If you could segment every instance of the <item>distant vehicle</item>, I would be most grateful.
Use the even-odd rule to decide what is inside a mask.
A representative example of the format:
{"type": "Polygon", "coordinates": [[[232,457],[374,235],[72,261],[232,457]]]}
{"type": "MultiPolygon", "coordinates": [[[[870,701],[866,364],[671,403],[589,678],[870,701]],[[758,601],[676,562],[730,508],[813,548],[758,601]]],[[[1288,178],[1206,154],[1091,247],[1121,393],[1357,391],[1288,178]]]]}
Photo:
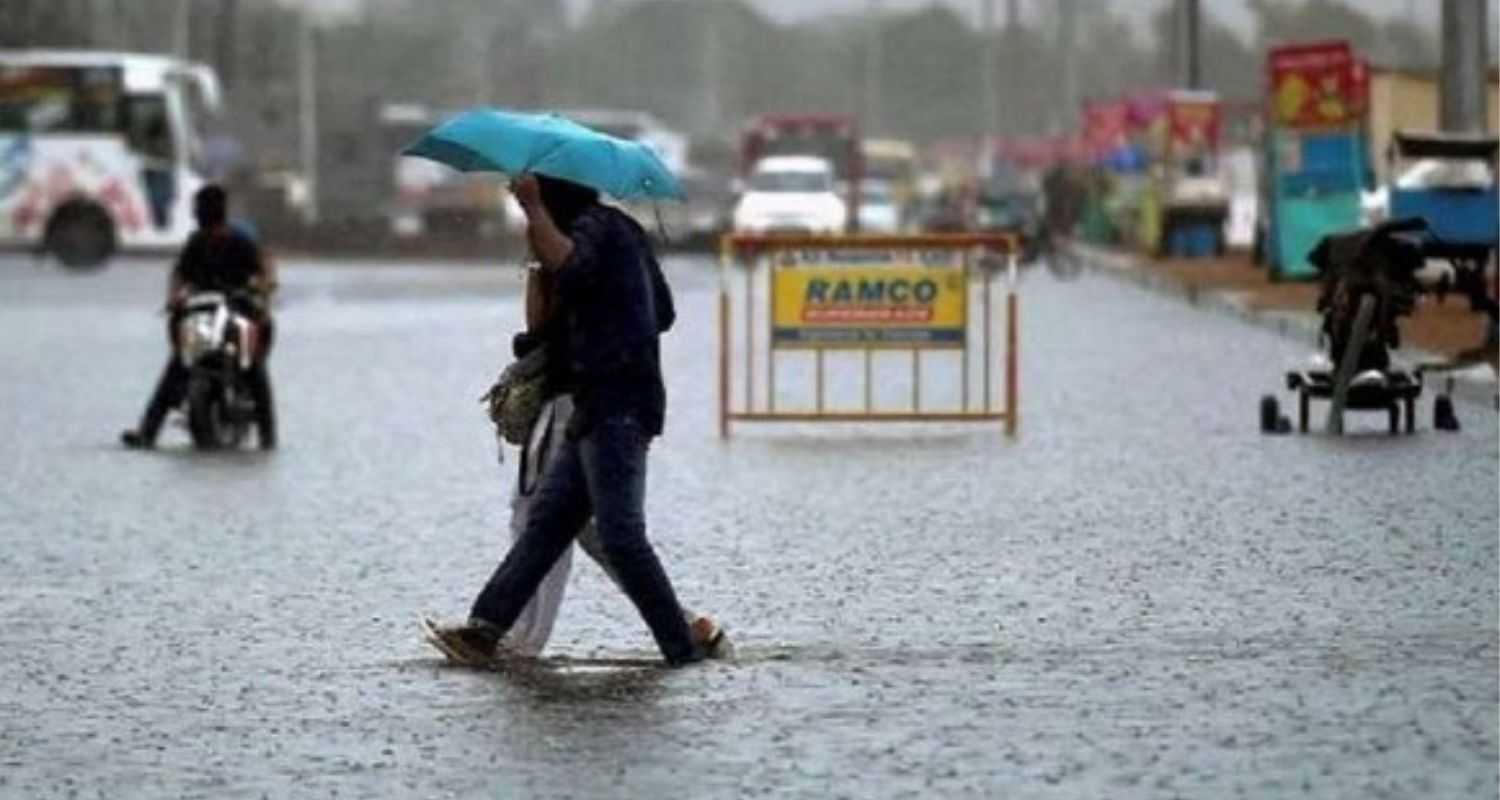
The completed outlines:
{"type": "Polygon", "coordinates": [[[831,166],[836,191],[844,200],[847,216],[844,229],[852,228],[858,222],[859,192],[864,175],[857,128],[853,117],[839,114],[767,114],[752,119],[741,133],[740,177],[747,180],[763,158],[781,156],[813,156],[826,160],[831,166]]]}
{"type": "Polygon", "coordinates": [[[667,235],[673,243],[698,244],[715,244],[718,236],[731,228],[734,199],[729,177],[690,169],[680,177],[688,200],[684,203],[667,203],[658,205],[666,221],[667,235]]]}
{"type": "Polygon", "coordinates": [[[911,214],[914,227],[923,233],[957,233],[971,231],[970,215],[967,202],[962,194],[954,189],[948,188],[919,197],[915,202],[911,214]]]}
{"type": "Polygon", "coordinates": [[[877,181],[886,188],[890,202],[901,217],[909,215],[917,193],[917,150],[910,142],[892,139],[867,139],[861,142],[861,154],[863,162],[863,176],[866,182],[877,181]]]}
{"type": "Polygon", "coordinates": [[[903,212],[898,206],[892,194],[892,187],[884,181],[866,180],[861,190],[861,204],[859,210],[859,231],[863,233],[874,233],[891,234],[901,232],[903,212]]]}
{"type": "Polygon", "coordinates": [[[1500,323],[1500,307],[1491,292],[1486,275],[1500,246],[1500,150],[1500,138],[1483,135],[1397,131],[1391,143],[1388,174],[1396,176],[1386,193],[1388,212],[1392,218],[1419,218],[1427,224],[1421,240],[1422,252],[1429,263],[1447,261],[1436,270],[1424,270],[1440,287],[1440,294],[1454,289],[1467,297],[1473,310],[1485,313],[1489,320],[1484,345],[1493,346],[1500,323]]]}
{"type": "Polygon", "coordinates": [[[220,95],[216,74],[209,67],[159,55],[38,49],[0,51],[0,246],[33,248],[50,252],[69,268],[101,267],[118,250],[170,250],[180,246],[194,228],[191,197],[205,182],[199,166],[200,146],[196,116],[219,109],[220,95]]]}
{"type": "Polygon", "coordinates": [[[1012,233],[1019,237],[1022,260],[1030,261],[1036,256],[1044,233],[1043,229],[1042,198],[1040,192],[1027,189],[1017,185],[988,184],[980,190],[976,199],[974,215],[975,227],[978,231],[1012,233]]]}
{"type": "Polygon", "coordinates": [[[799,233],[829,235],[843,232],[847,216],[846,206],[836,193],[832,165],[825,159],[808,156],[776,156],[762,159],[748,180],[746,190],[740,198],[733,212],[733,225],[736,232],[759,233],[799,233]]]}

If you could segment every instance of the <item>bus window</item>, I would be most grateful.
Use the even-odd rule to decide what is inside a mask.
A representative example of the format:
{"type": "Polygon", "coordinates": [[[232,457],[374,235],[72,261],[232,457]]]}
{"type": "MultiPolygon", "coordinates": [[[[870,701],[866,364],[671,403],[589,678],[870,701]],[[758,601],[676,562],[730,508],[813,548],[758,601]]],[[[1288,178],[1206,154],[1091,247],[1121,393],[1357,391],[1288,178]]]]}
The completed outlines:
{"type": "Polygon", "coordinates": [[[0,69],[0,131],[42,133],[106,133],[118,131],[120,123],[121,74],[119,70],[110,68],[13,67],[0,69]]]}

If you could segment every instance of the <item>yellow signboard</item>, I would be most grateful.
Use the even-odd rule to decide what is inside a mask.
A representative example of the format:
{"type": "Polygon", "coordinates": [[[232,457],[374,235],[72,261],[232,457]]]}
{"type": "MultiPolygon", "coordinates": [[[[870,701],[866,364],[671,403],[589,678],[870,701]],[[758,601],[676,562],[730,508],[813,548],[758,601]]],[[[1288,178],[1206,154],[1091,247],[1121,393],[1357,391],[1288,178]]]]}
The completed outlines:
{"type": "Polygon", "coordinates": [[[967,323],[967,281],[963,251],[951,248],[938,250],[830,248],[790,250],[775,256],[772,284],[772,345],[779,348],[963,348],[967,323]]]}

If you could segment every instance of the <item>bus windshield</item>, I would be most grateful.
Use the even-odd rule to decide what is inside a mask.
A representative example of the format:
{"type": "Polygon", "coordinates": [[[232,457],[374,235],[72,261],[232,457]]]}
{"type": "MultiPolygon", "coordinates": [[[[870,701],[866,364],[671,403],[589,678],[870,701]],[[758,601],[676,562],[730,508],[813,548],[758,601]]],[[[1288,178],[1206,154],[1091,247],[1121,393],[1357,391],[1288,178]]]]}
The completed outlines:
{"type": "Polygon", "coordinates": [[[123,90],[121,69],[115,67],[0,66],[0,132],[57,133],[107,133],[120,131],[123,126],[123,90]]]}

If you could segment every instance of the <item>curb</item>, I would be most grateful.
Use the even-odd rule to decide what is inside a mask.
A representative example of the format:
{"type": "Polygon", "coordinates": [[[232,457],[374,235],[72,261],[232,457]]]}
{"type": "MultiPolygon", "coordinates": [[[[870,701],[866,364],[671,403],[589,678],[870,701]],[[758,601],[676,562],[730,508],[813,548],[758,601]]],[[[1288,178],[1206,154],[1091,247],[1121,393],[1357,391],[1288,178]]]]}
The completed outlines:
{"type": "MultiPolygon", "coordinates": [[[[1224,290],[1201,291],[1141,267],[1137,256],[1074,242],[1066,245],[1081,258],[1091,271],[1172,298],[1182,300],[1195,307],[1234,317],[1257,327],[1275,332],[1284,337],[1316,347],[1321,329],[1320,319],[1315,313],[1279,310],[1260,311],[1251,309],[1244,300],[1244,293],[1224,290]]],[[[1446,375],[1438,374],[1428,378],[1430,385],[1438,386],[1452,381],[1451,395],[1472,404],[1500,407],[1500,388],[1491,370],[1485,378],[1461,371],[1446,375]]],[[[1414,349],[1401,351],[1416,361],[1441,361],[1441,356],[1414,349]]]]}

